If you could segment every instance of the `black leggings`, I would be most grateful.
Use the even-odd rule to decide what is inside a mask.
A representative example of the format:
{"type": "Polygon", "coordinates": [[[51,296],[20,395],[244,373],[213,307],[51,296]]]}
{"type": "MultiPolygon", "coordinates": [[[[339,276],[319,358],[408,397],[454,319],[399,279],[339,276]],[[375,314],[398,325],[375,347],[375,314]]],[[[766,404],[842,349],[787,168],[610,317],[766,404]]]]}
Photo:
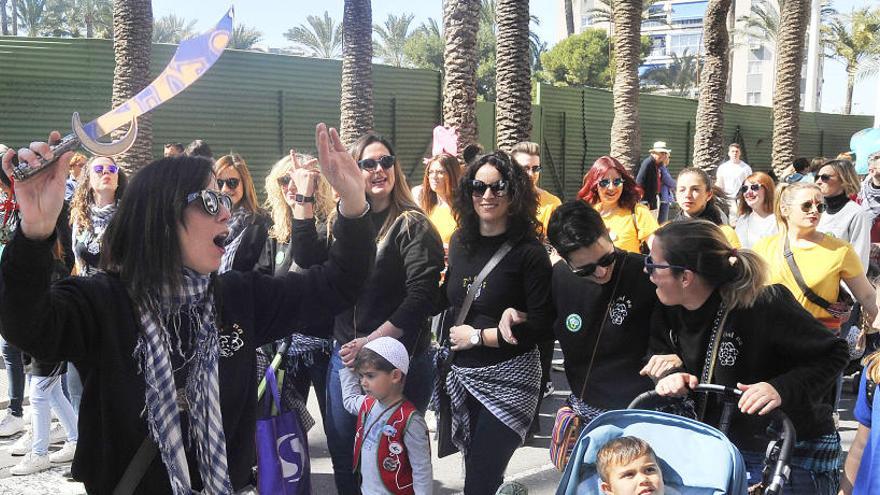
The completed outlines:
{"type": "Polygon", "coordinates": [[[504,473],[511,458],[515,451],[521,444],[521,439],[519,435],[500,421],[478,401],[468,394],[465,403],[469,413],[471,438],[470,447],[465,458],[465,474],[464,495],[489,495],[494,494],[503,482],[504,473]]]}

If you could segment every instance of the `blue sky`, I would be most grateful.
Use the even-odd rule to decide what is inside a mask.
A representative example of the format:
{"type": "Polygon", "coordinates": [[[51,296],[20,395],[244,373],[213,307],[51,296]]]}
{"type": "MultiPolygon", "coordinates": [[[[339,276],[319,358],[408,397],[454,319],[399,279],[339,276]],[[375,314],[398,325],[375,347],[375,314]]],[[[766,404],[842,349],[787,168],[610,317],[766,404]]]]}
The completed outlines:
{"type": "MultiPolygon", "coordinates": [[[[238,21],[257,28],[264,33],[264,41],[274,47],[282,47],[290,44],[282,35],[287,29],[305,22],[307,15],[322,15],[326,9],[334,19],[342,20],[343,0],[304,1],[300,0],[245,0],[236,3],[236,16],[238,21]]],[[[215,0],[153,0],[154,16],[158,18],[171,13],[190,19],[198,19],[197,29],[205,29],[222,16],[226,3],[215,0]]],[[[442,17],[442,0],[372,0],[373,22],[381,22],[390,13],[398,14],[406,12],[415,14],[415,26],[432,17],[440,21],[442,17]]],[[[823,111],[840,111],[843,107],[846,83],[844,66],[835,60],[825,59],[825,68],[822,107],[823,111]]],[[[530,12],[540,18],[541,25],[535,28],[543,40],[555,45],[559,0],[530,0],[530,12]]],[[[875,109],[874,94],[878,75],[857,83],[855,87],[853,113],[873,114],[875,109]]],[[[854,8],[871,5],[877,0],[833,0],[833,6],[841,12],[847,12],[854,8]]]]}

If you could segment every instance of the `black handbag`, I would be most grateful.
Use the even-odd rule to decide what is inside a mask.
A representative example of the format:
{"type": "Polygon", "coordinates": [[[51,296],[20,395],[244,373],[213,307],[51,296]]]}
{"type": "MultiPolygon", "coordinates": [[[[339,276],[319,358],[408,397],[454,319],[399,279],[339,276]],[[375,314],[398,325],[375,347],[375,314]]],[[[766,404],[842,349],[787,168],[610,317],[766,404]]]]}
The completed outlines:
{"type": "MultiPolygon", "coordinates": [[[[437,430],[438,457],[442,458],[455,453],[459,450],[452,440],[452,410],[451,399],[446,389],[446,379],[452,365],[455,355],[454,351],[449,350],[442,362],[438,359],[439,384],[437,410],[437,430]]],[[[489,274],[514,246],[506,241],[493,255],[468,288],[467,293],[455,319],[454,327],[464,323],[477,292],[489,274]]],[[[448,310],[441,315],[440,327],[443,332],[443,345],[449,346],[449,336],[446,322],[448,314],[448,310]]]]}

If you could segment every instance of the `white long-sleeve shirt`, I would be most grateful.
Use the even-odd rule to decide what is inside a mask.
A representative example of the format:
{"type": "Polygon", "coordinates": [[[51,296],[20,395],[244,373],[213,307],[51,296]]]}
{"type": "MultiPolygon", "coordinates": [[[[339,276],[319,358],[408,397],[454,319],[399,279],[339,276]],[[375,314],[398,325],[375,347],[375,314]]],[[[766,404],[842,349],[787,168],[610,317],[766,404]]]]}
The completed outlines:
{"type": "MultiPolygon", "coordinates": [[[[388,409],[389,404],[384,404],[380,401],[371,408],[365,421],[365,426],[374,425],[369,431],[365,431],[360,456],[360,471],[362,479],[361,491],[365,495],[390,495],[381,478],[379,470],[382,469],[378,457],[378,448],[382,429],[395,408],[388,409]]],[[[431,495],[432,491],[433,476],[428,429],[423,416],[418,410],[412,417],[404,434],[404,443],[413,474],[413,488],[416,495],[431,495]]],[[[361,407],[367,396],[363,394],[356,373],[346,367],[339,373],[342,392],[343,404],[347,411],[354,415],[358,415],[361,407]]]]}

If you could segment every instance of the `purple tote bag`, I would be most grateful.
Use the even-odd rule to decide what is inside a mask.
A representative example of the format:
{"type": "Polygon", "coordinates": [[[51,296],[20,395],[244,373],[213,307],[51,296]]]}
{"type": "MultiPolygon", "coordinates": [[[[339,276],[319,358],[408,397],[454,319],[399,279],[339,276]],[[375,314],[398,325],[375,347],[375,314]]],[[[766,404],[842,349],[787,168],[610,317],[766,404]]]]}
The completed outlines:
{"type": "Polygon", "coordinates": [[[269,392],[279,414],[256,420],[256,437],[258,476],[258,489],[260,493],[284,495],[310,495],[310,462],[307,438],[303,431],[297,411],[282,412],[280,402],[280,396],[274,370],[270,365],[265,373],[269,392]]]}

